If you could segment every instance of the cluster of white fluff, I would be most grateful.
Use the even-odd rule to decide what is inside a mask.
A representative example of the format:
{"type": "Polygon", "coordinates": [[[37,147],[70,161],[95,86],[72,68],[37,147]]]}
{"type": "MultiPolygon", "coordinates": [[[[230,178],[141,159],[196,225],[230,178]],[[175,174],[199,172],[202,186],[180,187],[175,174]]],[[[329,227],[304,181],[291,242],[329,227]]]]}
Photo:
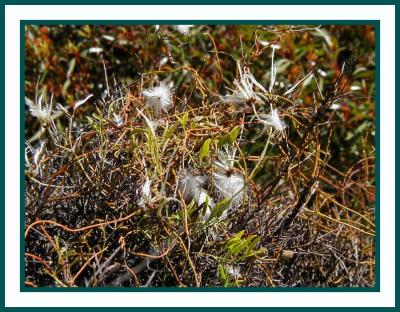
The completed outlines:
{"type": "Polygon", "coordinates": [[[240,206],[243,201],[245,194],[245,183],[243,175],[240,173],[233,172],[236,159],[236,147],[230,148],[225,145],[222,149],[218,150],[218,155],[217,160],[215,163],[215,167],[216,169],[213,175],[217,196],[221,199],[229,199],[230,203],[229,208],[236,208],[240,206]]]}
{"type": "Polygon", "coordinates": [[[239,265],[235,265],[227,264],[226,267],[226,271],[228,275],[229,278],[235,280],[242,278],[241,271],[241,269],[239,265]]]}
{"type": "Polygon", "coordinates": [[[264,126],[263,132],[267,127],[271,127],[277,131],[281,133],[283,133],[284,132],[287,125],[279,116],[279,114],[278,109],[274,108],[276,109],[272,109],[270,114],[259,114],[258,116],[258,120],[261,121],[264,126]]]}
{"type": "MultiPolygon", "coordinates": [[[[258,82],[250,71],[248,67],[242,67],[239,62],[237,64],[239,75],[239,79],[235,79],[233,83],[236,88],[234,90],[230,89],[232,93],[221,97],[222,101],[226,103],[239,104],[249,104],[252,106],[255,113],[254,117],[265,126],[262,133],[269,127],[275,129],[281,138],[287,126],[285,122],[280,118],[278,109],[271,106],[271,112],[268,114],[258,114],[254,104],[264,104],[272,95],[272,92],[276,77],[276,67],[274,64],[274,55],[275,47],[273,47],[272,55],[271,74],[271,79],[268,91],[258,82]]],[[[295,85],[292,89],[298,86],[295,85]]]]}
{"type": "MultiPolygon", "coordinates": [[[[243,175],[239,173],[232,173],[236,159],[236,148],[230,148],[226,145],[218,151],[218,158],[215,163],[215,172],[213,175],[214,184],[215,188],[214,192],[218,200],[228,199],[230,202],[227,208],[237,208],[242,204],[245,194],[245,183],[243,175]]],[[[203,187],[205,183],[209,178],[203,175],[195,175],[188,170],[184,169],[179,176],[179,189],[182,194],[183,198],[186,202],[194,201],[199,207],[206,204],[206,211],[203,217],[204,222],[208,219],[215,205],[214,200],[203,187]]],[[[226,219],[228,210],[226,208],[220,217],[220,221],[226,219]]]]}
{"type": "Polygon", "coordinates": [[[27,98],[26,99],[26,103],[32,116],[38,118],[41,122],[46,123],[50,121],[51,121],[51,113],[52,109],[51,105],[52,101],[51,100],[50,104],[46,103],[42,103],[43,101],[43,95],[40,95],[38,100],[37,102],[33,102],[33,101],[27,98]]]}
{"type": "Polygon", "coordinates": [[[175,27],[177,31],[186,36],[190,35],[191,29],[194,26],[192,25],[176,25],[175,27]]]}
{"type": "Polygon", "coordinates": [[[114,115],[113,121],[118,127],[122,127],[124,125],[124,121],[122,117],[121,116],[114,113],[113,117],[114,115]]]}
{"type": "Polygon", "coordinates": [[[215,162],[215,164],[217,172],[220,172],[225,173],[229,171],[233,170],[236,160],[236,156],[237,148],[235,147],[229,147],[228,145],[224,145],[221,149],[218,150],[217,155],[217,159],[215,162]]]}
{"type": "Polygon", "coordinates": [[[172,103],[172,92],[171,88],[167,84],[167,83],[163,81],[159,85],[152,88],[146,89],[142,91],[142,94],[146,100],[147,104],[153,111],[155,117],[159,117],[162,111],[167,112],[172,103]]]}
{"type": "Polygon", "coordinates": [[[40,141],[37,147],[32,147],[32,145],[28,142],[26,142],[25,155],[25,161],[26,165],[31,171],[34,176],[38,175],[40,172],[40,160],[42,157],[44,151],[45,145],[45,141],[40,141]],[[31,156],[32,162],[29,161],[29,153],[31,156]]]}
{"type": "Polygon", "coordinates": [[[242,174],[234,173],[229,175],[217,173],[214,173],[214,179],[216,190],[217,188],[217,193],[221,199],[230,199],[231,201],[229,207],[232,208],[236,208],[242,204],[245,193],[245,182],[242,174]]]}
{"type": "Polygon", "coordinates": [[[239,73],[239,79],[234,79],[233,84],[237,87],[233,90],[229,89],[233,94],[229,94],[222,97],[222,101],[237,104],[243,104],[250,101],[254,101],[259,103],[263,103],[263,97],[265,100],[267,91],[255,78],[251,73],[248,67],[242,68],[238,61],[237,65],[239,73]]]}
{"type": "Polygon", "coordinates": [[[208,195],[207,191],[203,187],[204,183],[206,182],[207,178],[206,176],[195,175],[187,170],[183,170],[179,176],[179,189],[185,201],[188,202],[194,201],[198,207],[202,206],[203,204],[207,205],[205,214],[202,218],[206,221],[209,217],[213,208],[214,208],[215,204],[212,198],[208,195]]]}
{"type": "Polygon", "coordinates": [[[142,195],[140,200],[139,201],[138,205],[144,208],[146,208],[148,204],[149,204],[152,202],[151,189],[151,179],[150,181],[147,177],[142,187],[142,195]]]}
{"type": "MultiPolygon", "coordinates": [[[[172,25],[172,28],[176,31],[186,36],[189,36],[191,33],[191,28],[195,25],[172,25]]],[[[155,30],[157,33],[160,29],[160,25],[155,25],[155,30]]]]}

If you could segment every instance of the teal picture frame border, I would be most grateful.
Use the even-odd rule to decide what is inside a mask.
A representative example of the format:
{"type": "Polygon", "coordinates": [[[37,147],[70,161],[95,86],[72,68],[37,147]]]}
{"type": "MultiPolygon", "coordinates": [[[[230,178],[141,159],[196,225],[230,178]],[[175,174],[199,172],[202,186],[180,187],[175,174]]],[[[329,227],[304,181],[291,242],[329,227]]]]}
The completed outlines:
{"type": "Polygon", "coordinates": [[[188,6],[197,5],[395,5],[399,2],[395,0],[348,0],[350,1],[342,0],[328,0],[324,1],[318,0],[250,0],[246,1],[242,0],[195,0],[191,1],[185,0],[117,0],[113,1],[107,0],[62,0],[58,1],[50,0],[1,0],[6,5],[99,5],[97,4],[106,5],[190,5],[188,6]]]}
{"type": "MultiPolygon", "coordinates": [[[[179,0],[171,1],[154,0],[149,3],[149,1],[141,1],[117,0],[113,3],[103,0],[87,0],[79,1],[75,0],[67,1],[64,0],[57,3],[48,0],[34,1],[3,1],[0,16],[0,20],[2,20],[1,42],[3,46],[0,52],[0,70],[3,74],[0,75],[0,80],[3,93],[3,105],[1,109],[0,120],[2,126],[3,134],[1,137],[1,143],[2,153],[0,154],[1,160],[0,172],[2,177],[1,182],[1,195],[3,207],[5,209],[5,160],[5,130],[4,126],[5,114],[5,100],[4,95],[5,71],[5,54],[4,50],[5,44],[5,5],[42,4],[73,4],[77,5],[96,4],[111,4],[115,5],[122,4],[150,4],[154,5],[167,4],[189,4],[179,0]]],[[[288,5],[299,4],[303,5],[312,4],[327,5],[332,4],[351,5],[364,4],[395,5],[395,9],[397,14],[397,1],[390,1],[386,0],[380,1],[349,1],[339,0],[335,1],[329,0],[323,3],[314,0],[302,1],[289,0],[277,1],[251,0],[245,3],[247,5],[260,4],[279,4],[288,5]]],[[[1,248],[0,263],[0,277],[2,281],[1,286],[0,308],[3,310],[5,307],[5,265],[4,260],[5,252],[4,247],[1,248]]],[[[380,56],[379,49],[377,49],[376,60],[377,60],[376,85],[377,104],[376,109],[376,121],[379,122],[380,110],[380,106],[378,104],[380,88],[378,76],[379,60],[380,56]]],[[[235,0],[228,1],[222,0],[212,1],[207,0],[203,1],[195,1],[190,3],[191,5],[200,4],[222,4],[245,4],[241,1],[235,0]]],[[[352,308],[361,311],[392,310],[397,311],[397,299],[395,308],[352,308]]],[[[1,214],[2,236],[3,247],[6,239],[4,230],[5,220],[4,210],[1,214]]],[[[400,36],[400,27],[396,22],[396,51],[398,51],[398,47],[400,36]]],[[[377,251],[376,268],[379,268],[380,247],[378,238],[376,247],[377,251]]],[[[379,180],[380,149],[376,151],[377,166],[377,177],[379,180]]],[[[395,125],[395,131],[396,137],[395,142],[398,147],[399,140],[399,126],[395,125]]],[[[399,240],[396,232],[396,247],[395,251],[396,259],[400,258],[398,249],[399,240]]],[[[159,310],[159,308],[135,308],[135,311],[144,311],[159,310]]],[[[377,233],[380,232],[379,206],[377,210],[377,233]]],[[[286,310],[291,308],[268,308],[269,311],[286,310]]],[[[318,309],[319,308],[296,308],[301,311],[306,311],[318,309]]],[[[173,311],[187,309],[185,308],[164,308],[167,310],[173,311]]],[[[32,310],[42,311],[52,309],[50,308],[32,308],[32,310]]],[[[347,310],[351,308],[324,308],[330,311],[341,309],[347,310]]],[[[239,310],[241,308],[219,308],[218,310],[239,310]]],[[[398,270],[395,271],[396,285],[400,274],[398,270]]],[[[380,287],[380,277],[377,273],[376,285],[380,287]]],[[[5,308],[8,310],[24,310],[27,308],[5,308]]],[[[396,62],[396,76],[399,71],[400,63],[396,62]]],[[[400,88],[400,84],[397,78],[395,83],[396,89],[400,88]]],[[[174,23],[177,21],[161,21],[162,24],[174,23]]],[[[397,179],[400,168],[395,168],[395,175],[397,179]]],[[[359,291],[353,288],[347,289],[341,288],[345,291],[359,291]]],[[[397,213],[395,222],[398,227],[399,217],[397,213]]],[[[376,136],[377,146],[380,144],[379,135],[376,136]]],[[[70,310],[72,308],[58,308],[62,311],[70,310]]],[[[191,308],[197,311],[204,310],[204,308],[191,308]]],[[[284,288],[278,291],[291,291],[290,289],[284,288]]],[[[379,198],[380,192],[377,186],[377,198],[379,198]]],[[[400,105],[396,95],[396,106],[400,105]]],[[[266,308],[252,308],[252,310],[260,310],[266,308]]],[[[213,289],[208,288],[202,291],[213,291],[213,289]]],[[[309,291],[319,291],[316,287],[309,291]]],[[[143,20],[136,24],[145,24],[143,20]]],[[[168,288],[164,288],[164,291],[172,291],[168,288]]],[[[249,24],[257,23],[257,21],[251,21],[249,24]]],[[[399,187],[396,185],[396,191],[400,191],[399,187]]],[[[214,310],[217,308],[209,308],[206,310],[214,310]]],[[[395,114],[399,117],[398,109],[395,114]]],[[[21,89],[23,93],[23,83],[22,82],[21,89]]],[[[397,195],[395,202],[397,209],[397,195]]],[[[398,291],[396,286],[396,300],[398,291]]],[[[77,25],[77,20],[72,22],[77,25]]],[[[83,21],[84,24],[92,24],[83,21]]],[[[239,24],[245,24],[242,20],[239,24]]],[[[256,289],[252,289],[248,291],[256,291],[256,289]]],[[[84,308],[73,308],[80,310],[84,308]]],[[[107,308],[96,308],[102,310],[107,308]]],[[[396,154],[399,148],[396,147],[396,154]]],[[[297,292],[300,289],[293,289],[297,292]]],[[[224,20],[222,24],[227,24],[224,20]]],[[[379,287],[374,291],[379,291],[379,287]]],[[[331,287],[327,291],[332,291],[331,287]]],[[[55,21],[46,21],[50,23],[55,21]]],[[[314,21],[305,21],[311,23],[314,21]]],[[[378,46],[378,40],[375,45],[378,46]]],[[[20,80],[23,81],[23,75],[20,80]]],[[[290,24],[294,24],[292,20],[290,24]]],[[[23,135],[23,130],[22,133],[20,140],[23,135]]],[[[273,288],[269,288],[269,292],[273,288]]],[[[95,308],[87,308],[91,310],[95,308]]],[[[116,290],[121,292],[121,289],[116,290]]],[[[232,292],[232,289],[227,290],[232,292]]]]}

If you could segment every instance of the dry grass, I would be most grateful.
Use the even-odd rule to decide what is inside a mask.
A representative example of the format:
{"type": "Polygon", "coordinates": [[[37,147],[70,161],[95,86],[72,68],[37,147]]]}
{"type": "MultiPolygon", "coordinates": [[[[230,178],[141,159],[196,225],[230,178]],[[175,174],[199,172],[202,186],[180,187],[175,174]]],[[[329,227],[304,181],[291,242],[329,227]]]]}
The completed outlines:
{"type": "MultiPolygon", "coordinates": [[[[94,96],[77,108],[57,108],[51,119],[42,121],[31,142],[36,148],[27,149],[25,189],[25,282],[30,287],[54,286],[59,287],[263,287],[370,287],[375,285],[375,149],[365,140],[358,160],[351,166],[341,166],[333,151],[337,148],[336,134],[342,127],[341,111],[331,107],[351,97],[348,91],[352,81],[352,68],[342,67],[333,78],[324,82],[325,88],[318,91],[316,79],[312,79],[314,101],[310,103],[303,102],[305,87],[301,82],[292,92],[274,85],[270,90],[253,89],[261,99],[250,98],[238,104],[230,98],[223,98],[225,90],[204,78],[197,68],[186,64],[147,72],[138,80],[128,85],[112,82],[106,71],[108,93],[101,97],[94,96]],[[185,81],[174,85],[173,104],[158,116],[143,95],[143,90],[157,85],[162,80],[174,81],[177,77],[185,81]],[[245,186],[237,189],[233,199],[222,197],[217,174],[221,174],[217,162],[221,161],[223,148],[236,153],[227,161],[232,163],[223,174],[225,178],[242,177],[245,186]],[[202,177],[202,190],[210,196],[203,204],[178,183],[189,175],[202,177]],[[263,124],[262,115],[270,114],[272,108],[276,108],[287,127],[283,129],[263,124]],[[143,187],[147,180],[151,181],[150,192],[143,187]],[[208,204],[211,209],[211,216],[204,218],[208,204]]],[[[254,44],[247,53],[256,57],[271,57],[270,48],[260,48],[256,32],[252,37],[254,44]]],[[[216,71],[222,78],[224,74],[214,38],[210,34],[216,71]]],[[[247,59],[239,59],[239,64],[245,64],[252,71],[247,59]]],[[[240,75],[236,68],[231,69],[238,80],[240,75]]],[[[231,80],[226,86],[236,90],[231,80]]]]}

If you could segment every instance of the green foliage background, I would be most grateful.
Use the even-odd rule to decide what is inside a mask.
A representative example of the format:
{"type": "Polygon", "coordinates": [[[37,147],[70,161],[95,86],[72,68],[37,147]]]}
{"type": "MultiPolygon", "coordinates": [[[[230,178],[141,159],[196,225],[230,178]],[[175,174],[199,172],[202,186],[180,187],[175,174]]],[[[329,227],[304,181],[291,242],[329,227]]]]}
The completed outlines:
{"type": "MultiPolygon", "coordinates": [[[[251,65],[254,76],[266,85],[269,80],[269,53],[262,51],[257,56],[253,53],[255,29],[260,29],[260,40],[276,43],[282,47],[276,51],[278,81],[288,84],[294,83],[313,69],[323,71],[325,76],[320,76],[322,91],[332,82],[340,69],[338,58],[341,51],[350,51],[356,58],[355,69],[347,91],[352,93],[341,104],[343,122],[335,133],[333,151],[340,169],[345,169],[363,154],[372,152],[375,145],[375,32],[373,26],[326,25],[316,30],[302,30],[316,25],[279,26],[231,25],[206,25],[195,27],[190,36],[186,37],[177,33],[169,35],[171,43],[168,51],[164,45],[160,48],[154,26],[149,25],[125,26],[115,26],[111,25],[97,26],[84,25],[80,26],[27,26],[25,34],[25,92],[27,97],[34,98],[37,82],[41,90],[54,94],[55,100],[65,106],[72,107],[76,101],[82,99],[90,92],[101,97],[105,88],[103,65],[103,59],[109,76],[129,86],[140,78],[140,74],[164,70],[171,71],[179,66],[192,66],[204,78],[210,89],[224,93],[226,87],[231,87],[230,82],[236,77],[236,59],[244,59],[246,63],[251,65]],[[219,52],[219,62],[223,75],[221,79],[213,43],[205,33],[211,34],[219,52]],[[170,55],[175,63],[168,62],[160,67],[160,60],[170,55]],[[89,53],[92,47],[102,48],[102,53],[89,53]]],[[[174,78],[176,89],[180,91],[179,98],[192,91],[184,87],[190,85],[180,73],[176,73],[174,78]]],[[[312,105],[316,85],[311,83],[305,89],[303,99],[306,104],[312,105]]],[[[28,139],[36,128],[34,120],[26,115],[26,135],[28,139]]]]}

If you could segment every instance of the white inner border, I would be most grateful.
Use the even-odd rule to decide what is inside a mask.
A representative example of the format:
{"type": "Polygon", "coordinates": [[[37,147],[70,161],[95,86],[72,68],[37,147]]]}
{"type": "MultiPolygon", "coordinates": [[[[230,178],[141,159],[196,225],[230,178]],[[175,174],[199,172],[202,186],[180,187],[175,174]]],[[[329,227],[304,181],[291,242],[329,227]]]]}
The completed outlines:
{"type": "Polygon", "coordinates": [[[395,202],[394,198],[395,174],[395,53],[395,6],[360,6],[277,6],[123,6],[50,6],[7,5],[5,12],[5,98],[5,179],[6,183],[5,194],[5,251],[6,306],[12,307],[75,306],[87,307],[92,306],[260,306],[290,307],[297,306],[395,306],[395,202]],[[188,20],[193,19],[216,20],[255,20],[308,20],[381,20],[381,91],[380,95],[381,111],[380,121],[381,129],[381,226],[381,273],[381,291],[376,293],[330,293],[244,292],[239,293],[211,292],[180,293],[176,292],[155,292],[71,293],[21,293],[19,289],[20,273],[20,252],[19,163],[20,57],[20,20],[49,20],[47,19],[114,20],[188,20]]]}

